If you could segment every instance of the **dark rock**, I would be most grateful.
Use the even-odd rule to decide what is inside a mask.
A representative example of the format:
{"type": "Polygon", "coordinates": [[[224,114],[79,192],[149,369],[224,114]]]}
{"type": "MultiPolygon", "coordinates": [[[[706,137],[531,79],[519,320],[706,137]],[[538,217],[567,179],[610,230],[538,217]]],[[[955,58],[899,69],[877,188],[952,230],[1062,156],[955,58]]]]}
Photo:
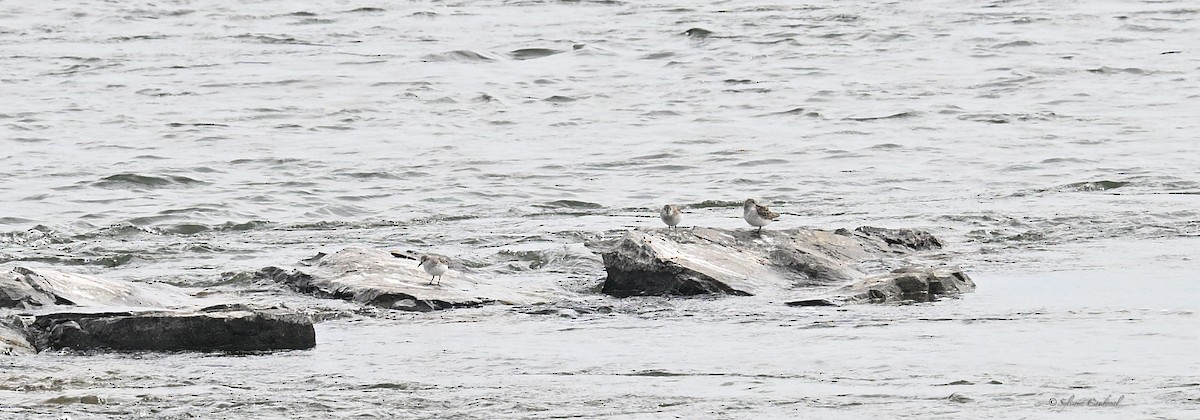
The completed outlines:
{"type": "Polygon", "coordinates": [[[975,283],[964,273],[954,268],[906,267],[887,274],[872,276],[844,287],[835,292],[843,302],[867,302],[876,303],[905,301],[928,302],[937,300],[940,296],[960,294],[975,291],[975,283]]]}
{"type": "Polygon", "coordinates": [[[908,251],[916,251],[940,249],[944,246],[942,242],[931,234],[925,231],[909,229],[893,229],[864,226],[855,229],[855,232],[866,237],[877,238],[894,247],[901,247],[908,251]]]}
{"type": "Polygon", "coordinates": [[[787,302],[785,303],[789,306],[796,306],[800,307],[811,306],[837,306],[837,304],[827,299],[805,299],[807,300],[802,300],[787,302]]]}
{"type": "Polygon", "coordinates": [[[253,351],[307,349],[315,346],[315,331],[311,320],[307,315],[279,309],[253,310],[234,310],[195,312],[153,312],[57,313],[38,316],[29,329],[33,332],[34,342],[39,350],[69,348],[75,350],[107,349],[133,351],[253,351]]]}
{"type": "Polygon", "coordinates": [[[905,229],[863,227],[852,231],[842,229],[834,232],[806,229],[753,231],[700,228],[676,231],[662,229],[632,231],[610,246],[591,244],[602,254],[607,274],[601,292],[618,297],[645,295],[691,295],[721,293],[733,295],[753,295],[767,293],[792,293],[805,287],[814,292],[836,292],[831,295],[797,300],[787,303],[793,306],[835,306],[842,303],[859,302],[930,301],[938,296],[972,291],[975,285],[960,271],[948,268],[913,268],[909,259],[921,251],[941,249],[942,242],[927,232],[905,229]]]}
{"type": "Polygon", "coordinates": [[[289,271],[276,267],[266,267],[258,271],[257,276],[287,285],[297,291],[322,297],[343,299],[385,308],[420,312],[463,307],[471,307],[494,303],[505,304],[532,304],[550,301],[553,291],[534,287],[527,284],[506,284],[482,281],[462,272],[461,266],[451,262],[451,270],[443,275],[439,284],[429,284],[430,276],[417,266],[414,253],[392,252],[361,248],[348,248],[341,251],[308,260],[313,266],[305,272],[295,270],[289,271]]]}
{"type": "Polygon", "coordinates": [[[683,34],[689,37],[698,38],[706,38],[712,35],[714,32],[701,28],[691,28],[683,32],[683,34]]]}

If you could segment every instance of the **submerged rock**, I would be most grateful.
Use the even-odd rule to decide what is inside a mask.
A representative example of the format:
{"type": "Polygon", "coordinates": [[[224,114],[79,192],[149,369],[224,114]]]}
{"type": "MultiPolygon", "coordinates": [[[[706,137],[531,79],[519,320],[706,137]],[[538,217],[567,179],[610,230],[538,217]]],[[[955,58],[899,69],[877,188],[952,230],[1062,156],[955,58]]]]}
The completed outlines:
{"type": "Polygon", "coordinates": [[[156,351],[257,351],[291,349],[308,349],[315,346],[315,332],[311,319],[307,315],[279,309],[241,310],[217,309],[194,312],[173,312],[57,313],[38,316],[30,327],[38,349],[65,349],[81,350],[100,349],[156,351]]]}
{"type": "Polygon", "coordinates": [[[642,295],[689,295],[723,293],[735,295],[792,294],[800,287],[807,287],[813,292],[830,296],[794,301],[795,306],[833,305],[846,302],[887,302],[905,300],[931,300],[935,297],[972,291],[975,285],[965,274],[950,268],[917,268],[906,258],[919,252],[940,249],[943,243],[925,231],[862,227],[852,231],[842,229],[832,232],[808,229],[750,231],[697,228],[669,233],[666,229],[630,231],[613,246],[601,250],[607,275],[602,287],[604,293],[619,297],[642,295]]]}
{"type": "Polygon", "coordinates": [[[275,267],[264,267],[256,275],[287,285],[298,291],[323,297],[343,299],[386,308],[413,311],[428,311],[460,307],[470,307],[493,303],[506,304],[530,304],[550,301],[552,291],[540,290],[520,284],[483,281],[463,273],[461,269],[451,265],[451,270],[445,273],[438,284],[428,284],[431,276],[422,270],[412,256],[371,249],[351,247],[332,254],[322,254],[304,261],[312,267],[304,272],[297,270],[289,271],[275,267]]]}

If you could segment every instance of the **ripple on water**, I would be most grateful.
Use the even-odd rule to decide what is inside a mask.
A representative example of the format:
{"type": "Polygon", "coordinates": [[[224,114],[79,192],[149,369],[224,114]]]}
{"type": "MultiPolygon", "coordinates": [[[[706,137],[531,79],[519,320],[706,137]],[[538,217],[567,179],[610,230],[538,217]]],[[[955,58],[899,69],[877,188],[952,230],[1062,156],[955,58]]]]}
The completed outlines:
{"type": "Polygon", "coordinates": [[[112,189],[165,188],[175,186],[204,184],[206,182],[183,176],[175,175],[144,175],[132,173],[123,173],[105,177],[91,183],[94,187],[112,189]]]}
{"type": "Polygon", "coordinates": [[[466,50],[456,50],[443,53],[426,55],[422,57],[422,61],[435,62],[489,62],[496,61],[496,58],[490,57],[486,55],[472,51],[466,50]]]}
{"type": "Polygon", "coordinates": [[[573,209],[590,210],[603,208],[604,206],[600,204],[591,202],[572,200],[557,200],[533,205],[536,207],[547,208],[560,208],[573,209]]]}

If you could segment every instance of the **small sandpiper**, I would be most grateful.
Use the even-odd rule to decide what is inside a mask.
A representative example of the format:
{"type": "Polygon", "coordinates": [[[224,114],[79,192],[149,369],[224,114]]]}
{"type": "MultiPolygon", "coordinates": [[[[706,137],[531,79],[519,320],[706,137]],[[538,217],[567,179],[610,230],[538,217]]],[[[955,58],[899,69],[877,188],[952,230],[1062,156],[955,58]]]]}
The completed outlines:
{"type": "Polygon", "coordinates": [[[432,255],[422,255],[418,265],[425,270],[424,271],[431,275],[431,279],[429,284],[433,284],[434,278],[437,278],[437,284],[440,285],[441,277],[448,269],[448,265],[449,261],[447,257],[432,255]]]}
{"type": "Polygon", "coordinates": [[[667,204],[669,205],[664,205],[660,212],[660,219],[671,229],[675,229],[682,219],[682,214],[680,208],[675,205],[667,204]]]}
{"type": "Polygon", "coordinates": [[[756,203],[754,199],[747,199],[744,203],[744,212],[743,217],[750,225],[758,227],[758,232],[761,232],[762,227],[771,223],[781,215],[777,214],[766,207],[756,203]]]}

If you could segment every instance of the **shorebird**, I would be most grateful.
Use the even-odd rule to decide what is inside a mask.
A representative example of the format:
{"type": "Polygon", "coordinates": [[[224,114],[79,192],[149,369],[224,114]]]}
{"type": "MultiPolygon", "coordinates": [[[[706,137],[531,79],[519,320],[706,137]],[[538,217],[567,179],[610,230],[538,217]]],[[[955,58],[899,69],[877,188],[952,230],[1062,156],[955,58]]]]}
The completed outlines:
{"type": "Polygon", "coordinates": [[[438,285],[440,285],[441,277],[448,269],[449,260],[445,256],[428,255],[422,255],[418,265],[425,270],[424,271],[431,275],[431,279],[429,284],[433,285],[434,278],[438,279],[438,285]]]}
{"type": "Polygon", "coordinates": [[[674,229],[682,220],[682,214],[679,207],[675,205],[667,204],[669,205],[664,205],[660,213],[660,218],[670,229],[674,229]]]}
{"type": "Polygon", "coordinates": [[[778,213],[773,212],[766,207],[756,203],[754,199],[747,199],[744,203],[744,212],[743,217],[750,225],[758,227],[758,232],[761,232],[762,227],[768,225],[780,216],[778,213]]]}

